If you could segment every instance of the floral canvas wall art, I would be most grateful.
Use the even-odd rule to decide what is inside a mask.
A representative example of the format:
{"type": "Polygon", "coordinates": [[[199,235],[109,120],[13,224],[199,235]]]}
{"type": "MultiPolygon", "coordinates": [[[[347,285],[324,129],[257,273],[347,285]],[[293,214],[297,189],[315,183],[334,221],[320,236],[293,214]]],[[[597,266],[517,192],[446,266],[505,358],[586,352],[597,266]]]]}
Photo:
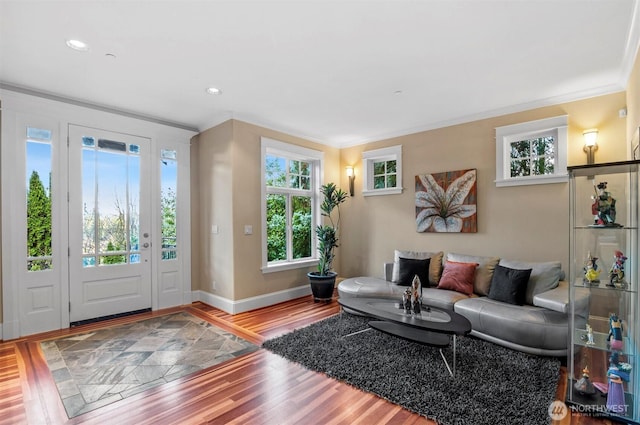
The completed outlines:
{"type": "Polygon", "coordinates": [[[416,175],[415,180],[415,192],[416,223],[418,232],[454,232],[473,233],[477,232],[477,225],[476,204],[477,200],[476,185],[476,169],[464,170],[430,174],[416,175]]]}

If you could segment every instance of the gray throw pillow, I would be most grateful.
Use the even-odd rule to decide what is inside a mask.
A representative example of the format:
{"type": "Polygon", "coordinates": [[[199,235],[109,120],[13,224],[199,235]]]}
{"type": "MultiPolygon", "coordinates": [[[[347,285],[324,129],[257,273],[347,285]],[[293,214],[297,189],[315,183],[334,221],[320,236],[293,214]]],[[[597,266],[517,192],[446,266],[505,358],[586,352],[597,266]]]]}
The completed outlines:
{"type": "Polygon", "coordinates": [[[506,260],[502,259],[498,264],[502,266],[514,269],[532,269],[525,297],[525,304],[533,305],[533,299],[535,295],[556,288],[562,276],[561,262],[527,262],[506,260]]]}

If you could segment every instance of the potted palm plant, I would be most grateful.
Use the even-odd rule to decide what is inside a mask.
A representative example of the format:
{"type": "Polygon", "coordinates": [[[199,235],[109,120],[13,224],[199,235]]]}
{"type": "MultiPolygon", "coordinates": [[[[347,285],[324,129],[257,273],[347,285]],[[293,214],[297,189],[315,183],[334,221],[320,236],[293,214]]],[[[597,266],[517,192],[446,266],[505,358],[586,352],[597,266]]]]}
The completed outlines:
{"type": "Polygon", "coordinates": [[[331,270],[334,257],[334,250],[338,245],[338,235],[340,220],[340,206],[347,198],[347,193],[340,189],[333,183],[328,183],[321,186],[320,190],[323,198],[320,208],[322,217],[326,218],[324,224],[319,224],[316,228],[316,234],[318,241],[318,270],[307,274],[310,282],[312,293],[314,298],[314,302],[321,301],[329,301],[332,297],[337,273],[331,270]],[[331,214],[335,211],[337,213],[335,217],[331,214]]]}

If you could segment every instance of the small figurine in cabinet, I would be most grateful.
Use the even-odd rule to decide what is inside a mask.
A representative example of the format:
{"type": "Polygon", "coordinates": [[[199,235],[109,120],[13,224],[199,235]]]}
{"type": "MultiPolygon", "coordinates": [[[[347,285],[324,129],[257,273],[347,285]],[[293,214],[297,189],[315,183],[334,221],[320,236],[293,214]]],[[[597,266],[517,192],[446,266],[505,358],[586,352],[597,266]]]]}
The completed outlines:
{"type": "Polygon", "coordinates": [[[609,273],[610,277],[610,284],[606,286],[614,287],[617,285],[623,285],[625,276],[624,269],[624,265],[627,259],[627,258],[621,251],[617,250],[614,253],[614,262],[609,273]]]}
{"type": "Polygon", "coordinates": [[[589,378],[589,371],[588,366],[585,366],[582,372],[582,377],[574,384],[574,388],[581,394],[589,396],[595,394],[595,388],[589,378]]]}
{"type": "Polygon", "coordinates": [[[601,182],[596,185],[594,183],[594,188],[595,196],[592,196],[593,201],[592,208],[592,213],[594,216],[594,225],[599,226],[616,226],[615,222],[616,214],[616,201],[607,190],[607,182],[601,182]]]}
{"type": "Polygon", "coordinates": [[[609,321],[610,331],[608,335],[608,341],[611,349],[616,350],[622,350],[624,346],[622,332],[623,334],[623,329],[622,322],[619,318],[616,313],[610,313],[609,321]]]}
{"type": "Polygon", "coordinates": [[[611,353],[609,368],[607,372],[608,384],[608,389],[606,405],[607,409],[617,414],[626,415],[627,411],[627,405],[625,400],[623,382],[629,382],[630,376],[631,366],[626,363],[619,362],[618,357],[618,353],[611,353]]]}
{"type": "Polygon", "coordinates": [[[599,276],[601,272],[598,268],[597,262],[598,258],[596,257],[592,257],[589,251],[587,258],[584,269],[584,278],[583,282],[590,284],[596,284],[600,283],[599,276]]]}
{"type": "Polygon", "coordinates": [[[593,331],[592,327],[588,324],[586,325],[587,337],[586,345],[595,345],[593,331]]]}

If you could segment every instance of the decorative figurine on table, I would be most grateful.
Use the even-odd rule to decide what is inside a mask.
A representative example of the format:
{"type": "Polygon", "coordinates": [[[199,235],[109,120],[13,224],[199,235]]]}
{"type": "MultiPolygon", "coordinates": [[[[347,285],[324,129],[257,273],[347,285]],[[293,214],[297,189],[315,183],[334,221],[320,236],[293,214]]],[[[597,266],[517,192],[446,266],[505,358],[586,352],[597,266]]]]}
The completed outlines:
{"type": "Polygon", "coordinates": [[[618,353],[611,353],[609,368],[607,372],[608,384],[608,389],[606,405],[607,409],[617,414],[626,415],[627,411],[627,405],[625,399],[623,382],[629,382],[631,367],[628,363],[619,362],[618,357],[618,353]]]}
{"type": "Polygon", "coordinates": [[[413,279],[411,287],[412,289],[412,295],[411,302],[412,300],[413,311],[415,314],[419,314],[421,310],[422,290],[422,285],[419,278],[416,274],[413,279]]]}
{"type": "Polygon", "coordinates": [[[610,277],[610,282],[607,286],[613,287],[620,286],[624,286],[625,282],[624,278],[625,276],[624,269],[624,265],[627,259],[621,251],[617,250],[614,253],[614,263],[613,263],[609,273],[610,277]]]}
{"type": "Polygon", "coordinates": [[[575,390],[579,392],[580,394],[590,396],[594,394],[596,390],[594,386],[591,382],[589,378],[589,370],[586,365],[582,372],[582,376],[574,385],[575,390]]]}
{"type": "Polygon", "coordinates": [[[621,227],[620,225],[615,223],[616,213],[616,201],[607,190],[607,182],[601,182],[596,186],[594,183],[594,188],[595,196],[591,196],[593,201],[592,208],[592,213],[594,216],[594,226],[621,227]]]}
{"type": "Polygon", "coordinates": [[[601,272],[598,268],[597,262],[598,258],[591,256],[589,251],[587,258],[584,269],[584,276],[583,283],[594,284],[600,283],[599,276],[601,272]]]}
{"type": "Polygon", "coordinates": [[[406,313],[411,313],[412,307],[411,296],[412,298],[412,292],[411,288],[406,288],[405,292],[403,294],[403,305],[406,313]]]}
{"type": "Polygon", "coordinates": [[[616,350],[622,350],[624,346],[622,332],[623,334],[623,329],[622,322],[615,313],[610,313],[609,320],[610,331],[608,335],[608,341],[611,349],[616,350]]]}

